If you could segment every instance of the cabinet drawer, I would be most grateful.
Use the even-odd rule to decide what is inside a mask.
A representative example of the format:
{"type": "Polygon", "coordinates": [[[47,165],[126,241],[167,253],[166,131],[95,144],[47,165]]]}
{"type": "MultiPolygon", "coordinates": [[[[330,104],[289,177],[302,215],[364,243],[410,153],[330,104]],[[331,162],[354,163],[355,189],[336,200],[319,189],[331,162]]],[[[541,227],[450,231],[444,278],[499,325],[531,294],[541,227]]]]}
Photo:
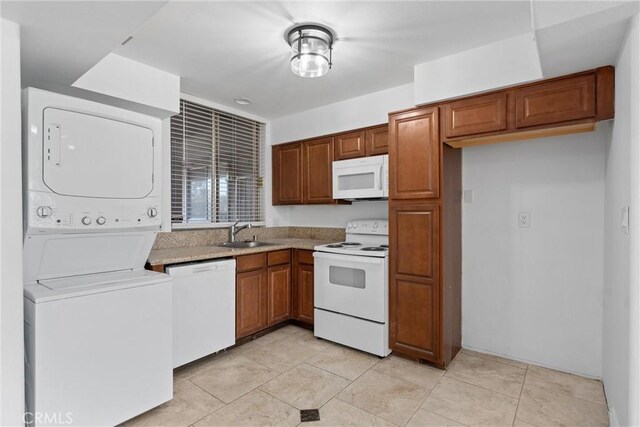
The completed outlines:
{"type": "Polygon", "coordinates": [[[298,263],[301,264],[305,264],[312,265],[314,264],[313,251],[307,250],[298,250],[297,253],[298,259],[298,263]]]}
{"type": "Polygon", "coordinates": [[[278,251],[274,251],[267,254],[268,261],[268,266],[273,266],[282,264],[286,264],[290,263],[291,256],[290,255],[290,250],[282,250],[278,251]]]}
{"type": "Polygon", "coordinates": [[[595,77],[592,73],[580,76],[533,85],[515,91],[516,101],[516,127],[520,128],[539,125],[550,124],[566,121],[595,117],[595,77]]]}
{"type": "Polygon", "coordinates": [[[450,138],[504,130],[507,128],[507,92],[477,97],[450,103],[444,105],[445,125],[445,137],[450,138]]]}
{"type": "Polygon", "coordinates": [[[341,160],[361,157],[365,157],[365,151],[364,132],[352,132],[350,133],[340,134],[335,137],[335,160],[341,160]]]}
{"type": "Polygon", "coordinates": [[[238,256],[236,260],[236,266],[237,272],[256,270],[265,267],[265,253],[259,253],[257,254],[238,256]]]}

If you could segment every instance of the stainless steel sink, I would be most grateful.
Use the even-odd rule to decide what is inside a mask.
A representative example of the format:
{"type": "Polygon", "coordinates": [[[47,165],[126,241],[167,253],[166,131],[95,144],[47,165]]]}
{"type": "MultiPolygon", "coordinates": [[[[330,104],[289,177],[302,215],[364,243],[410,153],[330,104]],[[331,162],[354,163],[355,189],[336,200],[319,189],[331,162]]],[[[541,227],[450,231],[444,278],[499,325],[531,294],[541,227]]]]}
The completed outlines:
{"type": "Polygon", "coordinates": [[[275,244],[257,241],[242,241],[240,242],[226,242],[219,244],[214,245],[216,246],[230,248],[252,248],[256,247],[271,246],[275,244]]]}

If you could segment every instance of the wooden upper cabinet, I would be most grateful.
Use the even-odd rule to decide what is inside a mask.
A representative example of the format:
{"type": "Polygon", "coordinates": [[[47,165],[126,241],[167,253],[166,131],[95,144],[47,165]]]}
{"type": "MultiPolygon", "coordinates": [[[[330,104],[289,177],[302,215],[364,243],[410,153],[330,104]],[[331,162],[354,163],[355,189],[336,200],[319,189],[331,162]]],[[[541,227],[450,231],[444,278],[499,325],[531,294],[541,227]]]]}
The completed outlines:
{"type": "Polygon", "coordinates": [[[340,134],[334,137],[335,156],[335,160],[341,160],[361,157],[365,156],[365,133],[360,131],[361,132],[352,132],[340,134]]]}
{"type": "Polygon", "coordinates": [[[370,129],[365,131],[365,155],[368,156],[382,155],[388,153],[388,125],[385,125],[370,129]]]}
{"type": "Polygon", "coordinates": [[[458,101],[449,103],[443,106],[444,123],[444,138],[452,138],[489,132],[501,131],[507,129],[507,92],[502,92],[458,101]]]}
{"type": "Polygon", "coordinates": [[[389,165],[390,199],[426,199],[439,197],[439,179],[440,149],[438,107],[432,108],[423,108],[391,115],[389,119],[389,165]]]}
{"type": "Polygon", "coordinates": [[[592,73],[526,86],[515,90],[516,104],[516,127],[519,128],[556,123],[589,118],[595,118],[596,114],[595,98],[596,94],[596,75],[592,73]]]}
{"type": "Polygon", "coordinates": [[[323,138],[315,140],[302,142],[303,152],[303,168],[304,173],[303,182],[304,186],[303,191],[302,203],[309,204],[322,204],[333,203],[332,178],[332,164],[334,156],[334,143],[333,138],[323,138]]]}
{"type": "Polygon", "coordinates": [[[272,204],[276,205],[299,204],[303,203],[302,146],[301,142],[292,144],[278,145],[272,147],[272,204]]]}

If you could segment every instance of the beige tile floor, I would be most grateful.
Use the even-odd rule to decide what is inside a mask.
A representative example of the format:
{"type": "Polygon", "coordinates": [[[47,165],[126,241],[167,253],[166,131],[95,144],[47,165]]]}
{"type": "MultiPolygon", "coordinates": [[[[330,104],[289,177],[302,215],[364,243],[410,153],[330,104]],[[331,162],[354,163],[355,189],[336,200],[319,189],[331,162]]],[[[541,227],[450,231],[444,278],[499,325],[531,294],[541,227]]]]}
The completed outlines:
{"type": "Polygon", "coordinates": [[[175,371],[173,400],[128,422],[127,426],[293,426],[300,425],[299,409],[319,408],[322,421],[304,423],[304,425],[345,426],[512,426],[608,426],[607,409],[601,382],[493,356],[462,350],[446,372],[393,356],[382,359],[313,337],[310,331],[290,325],[235,349],[207,358],[175,371]]]}

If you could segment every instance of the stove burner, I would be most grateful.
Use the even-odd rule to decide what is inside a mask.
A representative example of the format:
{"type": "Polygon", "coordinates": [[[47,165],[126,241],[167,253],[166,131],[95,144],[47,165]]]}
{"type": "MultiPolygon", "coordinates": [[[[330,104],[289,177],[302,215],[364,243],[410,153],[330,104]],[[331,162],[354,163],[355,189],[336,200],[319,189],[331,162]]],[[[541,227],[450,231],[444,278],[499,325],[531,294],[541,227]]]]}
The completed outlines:
{"type": "Polygon", "coordinates": [[[379,247],[383,248],[388,249],[389,245],[388,244],[384,244],[379,246],[379,247]]]}
{"type": "Polygon", "coordinates": [[[366,251],[383,251],[386,249],[382,247],[363,247],[365,248],[361,248],[361,250],[366,251]]]}
{"type": "Polygon", "coordinates": [[[344,246],[361,246],[361,244],[356,242],[342,242],[341,244],[344,246]]]}
{"type": "Polygon", "coordinates": [[[325,246],[328,248],[339,248],[343,247],[343,245],[338,243],[339,244],[329,244],[325,246]]]}

